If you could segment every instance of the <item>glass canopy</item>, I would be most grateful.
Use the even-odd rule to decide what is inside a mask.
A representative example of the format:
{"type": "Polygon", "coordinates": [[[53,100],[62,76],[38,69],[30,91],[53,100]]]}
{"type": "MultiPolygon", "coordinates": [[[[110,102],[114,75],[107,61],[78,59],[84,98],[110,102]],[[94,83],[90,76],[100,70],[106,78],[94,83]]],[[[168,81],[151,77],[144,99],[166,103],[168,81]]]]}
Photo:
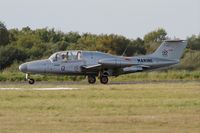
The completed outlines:
{"type": "Polygon", "coordinates": [[[55,53],[48,58],[53,62],[58,61],[62,61],[77,60],[81,60],[81,51],[65,51],[63,52],[59,52],[55,53]]]}

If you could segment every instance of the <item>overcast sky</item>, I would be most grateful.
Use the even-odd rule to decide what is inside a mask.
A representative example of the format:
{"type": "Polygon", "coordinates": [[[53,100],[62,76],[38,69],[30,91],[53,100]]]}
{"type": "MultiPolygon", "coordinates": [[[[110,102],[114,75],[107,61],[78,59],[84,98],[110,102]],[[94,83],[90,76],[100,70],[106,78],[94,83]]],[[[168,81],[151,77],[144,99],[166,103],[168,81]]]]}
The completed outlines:
{"type": "Polygon", "coordinates": [[[1,7],[0,10],[0,21],[2,21],[6,24],[7,28],[20,28],[28,26],[34,29],[47,27],[56,29],[64,32],[75,31],[82,33],[88,32],[98,34],[111,34],[109,33],[119,34],[131,38],[143,37],[147,33],[158,28],[164,28],[167,32],[169,37],[173,37],[175,36],[184,39],[188,36],[200,33],[200,0],[0,0],[1,7]]]}

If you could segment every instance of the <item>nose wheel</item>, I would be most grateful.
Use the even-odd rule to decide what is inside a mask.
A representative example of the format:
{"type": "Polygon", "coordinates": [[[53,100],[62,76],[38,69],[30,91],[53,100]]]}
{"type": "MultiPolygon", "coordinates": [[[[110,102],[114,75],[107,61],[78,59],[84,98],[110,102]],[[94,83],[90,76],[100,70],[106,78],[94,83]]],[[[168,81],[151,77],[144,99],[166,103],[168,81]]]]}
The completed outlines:
{"type": "Polygon", "coordinates": [[[29,74],[26,74],[26,82],[27,80],[29,84],[34,84],[35,82],[35,80],[31,78],[29,78],[29,74]]]}
{"type": "Polygon", "coordinates": [[[28,79],[29,84],[34,84],[35,82],[35,80],[33,79],[28,79]]]}
{"type": "Polygon", "coordinates": [[[96,77],[92,75],[89,75],[88,78],[88,83],[93,84],[96,82],[96,77]]]}

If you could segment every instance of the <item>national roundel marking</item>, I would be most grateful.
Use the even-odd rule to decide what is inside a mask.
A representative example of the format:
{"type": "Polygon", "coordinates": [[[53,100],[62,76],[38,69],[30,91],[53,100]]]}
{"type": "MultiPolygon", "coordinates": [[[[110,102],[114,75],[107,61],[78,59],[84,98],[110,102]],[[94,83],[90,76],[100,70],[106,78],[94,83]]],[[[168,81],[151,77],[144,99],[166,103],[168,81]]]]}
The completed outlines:
{"type": "Polygon", "coordinates": [[[62,66],[61,69],[61,71],[65,71],[65,66],[62,66]]]}
{"type": "Polygon", "coordinates": [[[163,57],[164,56],[168,56],[168,51],[164,49],[162,52],[163,57]]]}

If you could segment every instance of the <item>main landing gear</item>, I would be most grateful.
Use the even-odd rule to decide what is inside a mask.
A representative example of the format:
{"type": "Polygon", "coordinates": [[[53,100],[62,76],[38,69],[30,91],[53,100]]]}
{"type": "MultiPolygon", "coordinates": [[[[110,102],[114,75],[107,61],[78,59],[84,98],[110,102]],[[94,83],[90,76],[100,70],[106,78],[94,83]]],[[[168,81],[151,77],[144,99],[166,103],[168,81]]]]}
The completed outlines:
{"type": "MultiPolygon", "coordinates": [[[[103,84],[107,84],[109,80],[108,77],[109,76],[101,75],[99,78],[101,83],[103,84]]],[[[89,75],[88,78],[88,83],[93,84],[96,82],[96,77],[93,75],[89,75]]]]}
{"type": "Polygon", "coordinates": [[[26,76],[25,80],[28,81],[29,84],[34,84],[35,82],[35,80],[31,78],[29,78],[29,74],[26,74],[26,76]]]}
{"type": "Polygon", "coordinates": [[[88,83],[93,84],[96,82],[96,77],[92,75],[89,75],[88,78],[88,83]]]}
{"type": "Polygon", "coordinates": [[[107,84],[109,80],[108,77],[109,76],[100,76],[100,82],[103,84],[107,84]]]}

